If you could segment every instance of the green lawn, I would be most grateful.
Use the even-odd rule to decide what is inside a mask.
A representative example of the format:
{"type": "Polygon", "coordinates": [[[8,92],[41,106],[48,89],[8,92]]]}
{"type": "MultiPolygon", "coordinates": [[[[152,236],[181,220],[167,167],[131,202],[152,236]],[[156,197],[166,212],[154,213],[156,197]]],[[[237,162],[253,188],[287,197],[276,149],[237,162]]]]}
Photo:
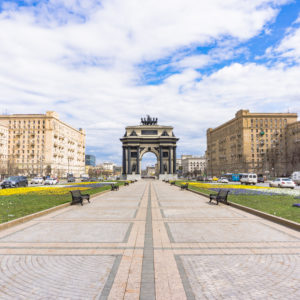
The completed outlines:
{"type": "MultiPolygon", "coordinates": [[[[24,194],[20,194],[7,196],[0,196],[0,223],[2,223],[18,218],[40,211],[59,205],[64,203],[71,202],[71,195],[68,191],[66,194],[60,195],[41,195],[37,193],[24,194]]],[[[111,189],[110,185],[94,188],[82,191],[82,193],[91,195],[103,191],[111,189]]],[[[125,183],[118,183],[118,185],[122,185],[125,183]]]]}
{"type": "Polygon", "coordinates": [[[270,196],[264,195],[229,195],[229,201],[249,207],[264,212],[277,216],[294,221],[300,223],[300,208],[291,206],[295,203],[299,203],[300,201],[299,199],[295,199],[291,196],[274,195],[270,196]]]}
{"type": "MultiPolygon", "coordinates": [[[[280,217],[294,221],[300,223],[300,208],[291,206],[295,203],[300,203],[300,199],[296,199],[292,196],[284,195],[286,196],[280,195],[251,195],[247,194],[241,195],[230,195],[229,193],[228,201],[243,205],[254,209],[274,215],[280,217]]],[[[215,191],[211,191],[207,189],[195,187],[190,186],[189,189],[192,189],[208,195],[217,193],[215,191]]],[[[180,186],[181,182],[177,180],[176,185],[180,186]]]]}

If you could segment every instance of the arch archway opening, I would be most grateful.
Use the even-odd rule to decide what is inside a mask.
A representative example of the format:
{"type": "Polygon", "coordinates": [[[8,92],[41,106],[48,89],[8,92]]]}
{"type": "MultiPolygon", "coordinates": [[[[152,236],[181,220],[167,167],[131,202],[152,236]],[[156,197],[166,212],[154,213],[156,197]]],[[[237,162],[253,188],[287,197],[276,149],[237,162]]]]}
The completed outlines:
{"type": "Polygon", "coordinates": [[[142,156],[141,161],[141,175],[146,178],[149,177],[154,177],[158,175],[158,165],[157,156],[152,152],[147,152],[142,156]]]}

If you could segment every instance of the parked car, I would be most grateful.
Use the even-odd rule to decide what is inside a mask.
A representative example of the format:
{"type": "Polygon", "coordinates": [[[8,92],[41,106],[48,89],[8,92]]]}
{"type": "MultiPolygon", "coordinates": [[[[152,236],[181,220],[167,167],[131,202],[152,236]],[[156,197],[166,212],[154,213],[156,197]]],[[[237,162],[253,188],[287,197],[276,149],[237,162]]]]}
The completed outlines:
{"type": "Polygon", "coordinates": [[[208,182],[212,181],[212,177],[208,177],[207,176],[206,181],[210,181],[208,182]]]}
{"type": "Polygon", "coordinates": [[[55,178],[49,178],[45,180],[44,185],[54,185],[58,183],[58,180],[55,178]]]}
{"type": "Polygon", "coordinates": [[[68,177],[67,180],[67,182],[75,182],[76,181],[75,177],[68,177]]]}
{"type": "Polygon", "coordinates": [[[218,182],[223,183],[229,183],[229,180],[225,177],[220,177],[222,178],[218,179],[218,182]]]}
{"type": "Polygon", "coordinates": [[[269,185],[271,187],[287,188],[291,188],[294,189],[296,185],[295,184],[290,178],[276,178],[275,180],[270,182],[269,185]]]}
{"type": "Polygon", "coordinates": [[[42,184],[44,180],[43,179],[42,177],[35,177],[31,180],[31,184],[42,184]]]}
{"type": "Polygon", "coordinates": [[[263,176],[262,175],[258,175],[257,180],[258,183],[264,183],[265,181],[263,176]]]}
{"type": "Polygon", "coordinates": [[[28,181],[26,177],[24,176],[12,176],[2,181],[1,186],[4,190],[4,188],[21,187],[21,186],[26,187],[28,186],[28,181]]]}
{"type": "Polygon", "coordinates": [[[212,181],[218,181],[219,178],[215,176],[212,178],[212,181]]]}
{"type": "Polygon", "coordinates": [[[245,173],[241,176],[240,180],[241,184],[251,184],[255,185],[257,182],[257,175],[253,173],[245,173]]]}
{"type": "Polygon", "coordinates": [[[292,173],[291,178],[294,182],[295,184],[300,185],[300,171],[296,171],[292,173]]]}
{"type": "Polygon", "coordinates": [[[87,177],[85,177],[80,180],[83,182],[89,182],[91,180],[87,177]]]}
{"type": "Polygon", "coordinates": [[[204,181],[204,176],[198,176],[197,179],[197,181],[204,181]]]}

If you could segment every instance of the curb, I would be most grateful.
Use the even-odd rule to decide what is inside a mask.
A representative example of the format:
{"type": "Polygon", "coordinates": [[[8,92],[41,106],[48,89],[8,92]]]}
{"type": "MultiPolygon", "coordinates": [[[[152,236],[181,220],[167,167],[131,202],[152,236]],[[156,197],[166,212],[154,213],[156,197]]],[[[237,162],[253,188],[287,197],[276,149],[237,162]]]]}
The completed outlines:
{"type": "Polygon", "coordinates": [[[296,222],[292,221],[279,217],[263,212],[259,211],[255,209],[244,206],[236,203],[230,202],[228,202],[230,206],[247,212],[263,218],[268,220],[290,228],[300,232],[300,224],[296,222]]]}
{"type": "MultiPolygon", "coordinates": [[[[63,204],[49,208],[45,210],[44,210],[16,219],[0,224],[0,231],[26,222],[38,217],[45,215],[60,209],[70,206],[71,206],[69,202],[63,204]]],[[[110,190],[106,190],[95,194],[92,194],[90,197],[91,199],[105,193],[110,192],[110,190]]]]}
{"type": "MultiPolygon", "coordinates": [[[[300,232],[300,223],[299,223],[289,220],[276,216],[267,213],[251,208],[235,203],[231,202],[230,202],[228,200],[228,205],[233,207],[247,212],[273,222],[287,227],[300,232]]],[[[209,196],[208,195],[194,190],[188,189],[188,191],[198,194],[207,198],[209,198],[209,196]]]]}

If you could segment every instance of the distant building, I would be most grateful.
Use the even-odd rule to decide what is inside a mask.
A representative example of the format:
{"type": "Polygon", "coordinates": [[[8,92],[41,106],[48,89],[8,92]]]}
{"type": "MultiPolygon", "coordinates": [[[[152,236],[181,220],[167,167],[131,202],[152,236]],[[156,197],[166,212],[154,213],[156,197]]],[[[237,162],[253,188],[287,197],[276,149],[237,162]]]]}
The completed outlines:
{"type": "Polygon", "coordinates": [[[218,176],[224,173],[243,173],[254,172],[260,174],[269,174],[273,176],[281,176],[285,175],[292,170],[293,161],[298,161],[300,153],[296,151],[299,137],[297,119],[297,113],[250,113],[249,110],[241,110],[236,113],[235,118],[213,129],[211,127],[207,131],[207,144],[208,174],[218,176]]]}
{"type": "Polygon", "coordinates": [[[149,176],[155,176],[156,172],[156,170],[155,166],[147,166],[146,169],[146,175],[149,176]]]}
{"type": "Polygon", "coordinates": [[[90,166],[91,166],[95,167],[96,165],[96,157],[93,155],[87,155],[89,154],[85,155],[85,165],[90,166]]]}
{"type": "Polygon", "coordinates": [[[8,127],[0,123],[0,178],[0,180],[2,176],[1,175],[3,175],[7,174],[8,160],[8,127]]]}
{"type": "Polygon", "coordinates": [[[47,111],[46,114],[22,114],[0,115],[0,123],[5,125],[8,129],[8,173],[14,175],[21,174],[25,175],[36,174],[42,175],[65,176],[70,173],[77,177],[84,173],[85,161],[85,132],[81,129],[78,130],[61,121],[57,113],[53,111],[47,111]]]}
{"type": "Polygon", "coordinates": [[[101,164],[101,165],[104,170],[113,172],[113,171],[115,164],[116,163],[109,162],[105,162],[101,164]]]}
{"type": "Polygon", "coordinates": [[[185,175],[189,174],[196,177],[196,176],[204,174],[204,173],[206,169],[206,158],[203,156],[202,156],[182,155],[181,158],[182,172],[183,176],[187,176],[185,175]]]}
{"type": "Polygon", "coordinates": [[[122,168],[123,167],[119,166],[114,165],[113,168],[113,175],[116,176],[120,176],[122,173],[122,168]]]}

